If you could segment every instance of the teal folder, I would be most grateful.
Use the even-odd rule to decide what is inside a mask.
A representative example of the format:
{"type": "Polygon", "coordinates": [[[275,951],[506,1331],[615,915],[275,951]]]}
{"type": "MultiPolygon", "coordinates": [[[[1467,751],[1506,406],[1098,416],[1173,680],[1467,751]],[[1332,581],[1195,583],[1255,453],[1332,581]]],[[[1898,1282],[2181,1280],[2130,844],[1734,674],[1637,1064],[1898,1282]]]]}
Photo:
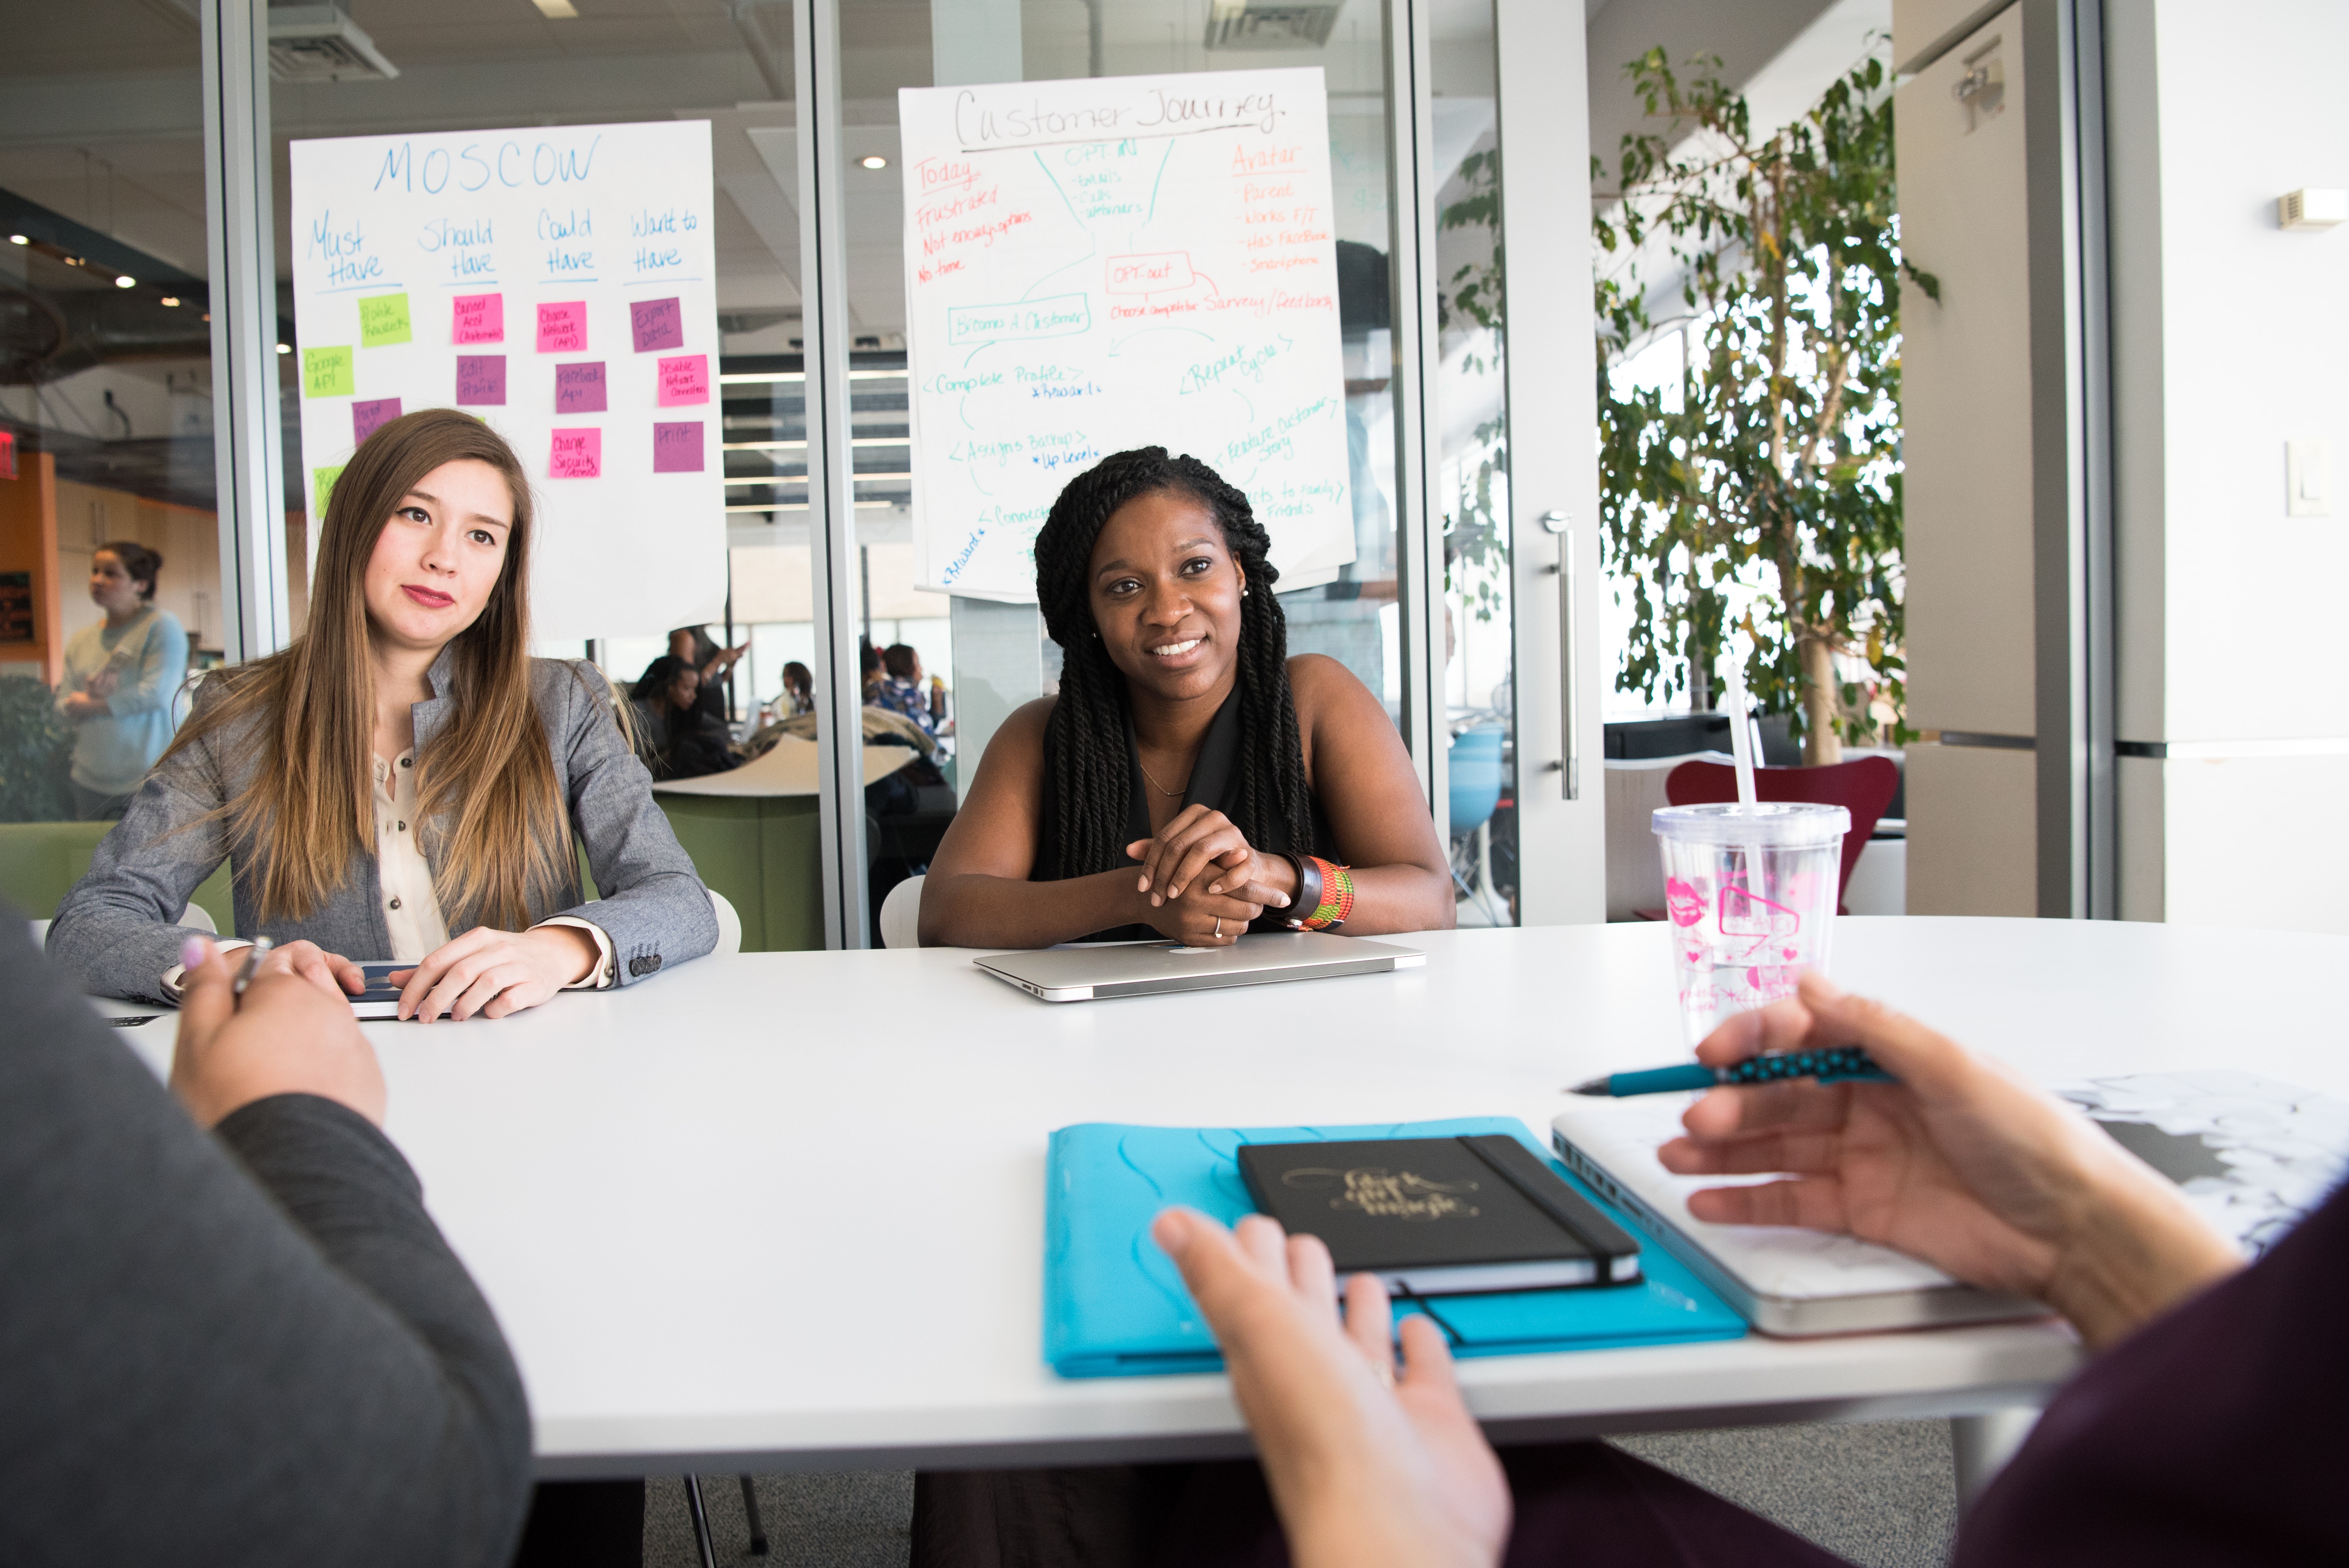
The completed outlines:
{"type": "MultiPolygon", "coordinates": [[[[1064,1377],[1090,1377],[1217,1370],[1221,1358],[1175,1268],[1148,1234],[1152,1220],[1168,1204],[1187,1204],[1228,1224],[1255,1211],[1235,1155],[1243,1143],[1503,1134],[1515,1137],[1640,1242],[1644,1280],[1637,1284],[1438,1297],[1430,1314],[1445,1331],[1454,1355],[1466,1357],[1653,1345],[1740,1337],[1747,1331],[1743,1319],[1628,1218],[1550,1158],[1521,1122],[1497,1117],[1395,1124],[1242,1129],[1175,1129],[1097,1123],[1061,1128],[1051,1136],[1047,1169],[1044,1357],[1064,1377]]],[[[1397,1302],[1398,1315],[1430,1309],[1417,1303],[1397,1302]]]]}

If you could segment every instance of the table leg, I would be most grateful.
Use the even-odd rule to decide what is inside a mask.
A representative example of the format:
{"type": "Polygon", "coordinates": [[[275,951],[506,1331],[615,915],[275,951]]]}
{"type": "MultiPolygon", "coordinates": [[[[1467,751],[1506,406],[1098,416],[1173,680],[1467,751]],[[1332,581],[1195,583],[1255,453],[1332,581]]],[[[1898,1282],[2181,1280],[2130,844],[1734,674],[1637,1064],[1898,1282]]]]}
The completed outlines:
{"type": "Polygon", "coordinates": [[[740,1479],[750,1531],[750,1552],[755,1555],[767,1555],[770,1549],[754,1489],[753,1477],[744,1473],[740,1479]]]}
{"type": "Polygon", "coordinates": [[[1953,1418],[1951,1421],[1954,1478],[1958,1504],[1962,1512],[2015,1454],[2034,1426],[2041,1411],[2031,1408],[2012,1408],[1972,1416],[1953,1418]]]}
{"type": "Polygon", "coordinates": [[[698,1475],[688,1472],[683,1477],[689,1512],[694,1529],[702,1568],[716,1568],[713,1545],[702,1492],[698,1475]]]}

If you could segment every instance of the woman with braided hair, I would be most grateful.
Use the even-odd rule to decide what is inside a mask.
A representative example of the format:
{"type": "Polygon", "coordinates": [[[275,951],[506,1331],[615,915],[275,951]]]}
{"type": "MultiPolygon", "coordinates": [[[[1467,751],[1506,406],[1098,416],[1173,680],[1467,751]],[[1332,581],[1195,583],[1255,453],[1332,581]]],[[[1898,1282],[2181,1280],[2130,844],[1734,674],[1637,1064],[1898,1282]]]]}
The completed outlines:
{"type": "Polygon", "coordinates": [[[1065,652],[1060,694],[1020,707],[994,736],[924,886],[919,932],[924,944],[1038,947],[1076,939],[1161,934],[1197,945],[1227,945],[1250,928],[1338,927],[1358,934],[1448,928],[1454,920],[1447,866],[1402,744],[1379,702],[1341,664],[1319,655],[1288,655],[1268,535],[1244,495],[1199,460],[1153,447],[1114,454],[1069,482],[1035,542],[1039,598],[1048,632],[1065,652]]]}

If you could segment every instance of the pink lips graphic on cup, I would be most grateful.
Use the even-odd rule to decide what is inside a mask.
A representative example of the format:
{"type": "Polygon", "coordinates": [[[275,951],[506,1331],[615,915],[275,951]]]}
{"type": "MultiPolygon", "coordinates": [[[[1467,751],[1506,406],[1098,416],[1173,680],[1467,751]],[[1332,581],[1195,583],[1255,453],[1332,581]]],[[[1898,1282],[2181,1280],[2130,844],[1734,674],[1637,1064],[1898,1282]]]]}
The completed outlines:
{"type": "Polygon", "coordinates": [[[1671,878],[1667,882],[1667,900],[1670,917],[1674,924],[1682,927],[1693,926],[1704,917],[1704,901],[1694,886],[1682,879],[1671,878]]]}

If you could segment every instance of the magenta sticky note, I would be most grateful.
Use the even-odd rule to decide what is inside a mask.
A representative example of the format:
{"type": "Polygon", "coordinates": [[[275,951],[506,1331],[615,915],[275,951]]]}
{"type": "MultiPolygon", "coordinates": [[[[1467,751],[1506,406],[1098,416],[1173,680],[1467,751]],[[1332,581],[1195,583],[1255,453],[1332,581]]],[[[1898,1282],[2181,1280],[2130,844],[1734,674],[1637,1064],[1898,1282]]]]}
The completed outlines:
{"type": "Polygon", "coordinates": [[[394,397],[370,400],[355,400],[352,406],[355,445],[364,444],[378,428],[399,417],[402,411],[400,399],[394,397]]]}
{"type": "Polygon", "coordinates": [[[537,307],[536,349],[541,353],[573,353],[584,351],[587,346],[586,308],[585,301],[549,304],[542,303],[537,307]]]}
{"type": "Polygon", "coordinates": [[[688,422],[658,422],[654,425],[654,473],[699,472],[704,470],[704,425],[698,421],[688,422]]]}
{"type": "Polygon", "coordinates": [[[503,342],[502,297],[500,293],[455,297],[453,301],[452,341],[459,345],[503,342]]]}
{"type": "Polygon", "coordinates": [[[680,299],[671,298],[633,302],[631,307],[634,350],[638,353],[684,347],[680,299]]]}
{"type": "Polygon", "coordinates": [[[457,356],[457,387],[455,401],[460,406],[505,405],[506,401],[506,360],[504,356],[457,356]]]}
{"type": "Polygon", "coordinates": [[[550,479],[600,478],[601,430],[597,427],[553,430],[549,471],[550,479]]]}
{"type": "Polygon", "coordinates": [[[555,368],[555,414],[561,416],[604,411],[607,408],[605,370],[604,362],[576,362],[558,365],[555,368]]]}
{"type": "Polygon", "coordinates": [[[665,407],[706,403],[709,400],[709,382],[707,355],[694,355],[658,359],[658,406],[665,407]]]}

